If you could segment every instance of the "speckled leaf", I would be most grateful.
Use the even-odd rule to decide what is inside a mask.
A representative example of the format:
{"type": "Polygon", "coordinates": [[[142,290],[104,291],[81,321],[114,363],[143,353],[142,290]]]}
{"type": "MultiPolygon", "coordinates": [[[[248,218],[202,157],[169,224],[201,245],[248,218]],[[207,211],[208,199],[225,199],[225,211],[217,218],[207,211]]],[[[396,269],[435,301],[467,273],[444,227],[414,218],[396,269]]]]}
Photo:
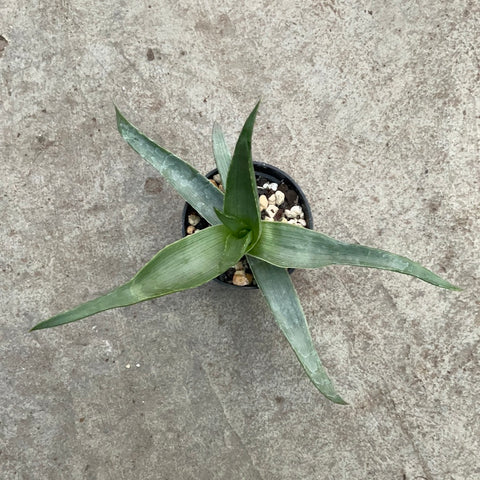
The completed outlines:
{"type": "Polygon", "coordinates": [[[150,299],[199,286],[221,274],[238,261],[244,254],[247,246],[251,240],[251,234],[238,238],[232,235],[224,225],[217,225],[200,231],[171,244],[159,251],[130,281],[105,295],[80,305],[73,309],[55,316],[34,326],[31,330],[36,330],[53,327],[72,322],[109,309],[130,305],[150,299]]]}
{"type": "Polygon", "coordinates": [[[291,268],[316,268],[334,264],[338,264],[368,267],[393,271],[413,276],[432,284],[443,288],[455,290],[459,289],[434,273],[409,259],[386,251],[360,245],[343,243],[320,233],[297,226],[289,224],[274,222],[263,222],[262,234],[259,240],[249,254],[280,267],[291,268]]]}
{"type": "Polygon", "coordinates": [[[206,177],[200,173],[193,167],[151,140],[125,119],[121,112],[115,106],[118,130],[127,143],[160,173],[195,210],[212,225],[221,223],[214,212],[214,208],[223,209],[223,193],[212,185],[206,177]]]}
{"type": "Polygon", "coordinates": [[[247,257],[255,278],[274,316],[275,320],[293,349],[309,378],[320,392],[333,402],[340,404],[347,404],[336,392],[333,385],[326,372],[314,347],[304,313],[289,275],[286,269],[271,265],[248,255],[247,257]]]}

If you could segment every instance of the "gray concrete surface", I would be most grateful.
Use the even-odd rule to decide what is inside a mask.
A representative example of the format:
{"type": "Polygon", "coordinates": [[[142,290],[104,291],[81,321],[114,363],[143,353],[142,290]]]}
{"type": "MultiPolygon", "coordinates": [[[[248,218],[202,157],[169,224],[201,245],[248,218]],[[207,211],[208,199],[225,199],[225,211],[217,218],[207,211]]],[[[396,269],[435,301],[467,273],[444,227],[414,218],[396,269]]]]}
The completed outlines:
{"type": "Polygon", "coordinates": [[[236,1],[146,0],[142,2],[78,0],[42,2],[6,0],[0,6],[1,175],[0,180],[0,479],[304,479],[472,480],[480,478],[479,451],[479,200],[479,4],[474,1],[236,1]],[[312,203],[317,229],[346,241],[355,241],[408,255],[465,288],[461,293],[448,292],[397,274],[342,267],[293,274],[321,357],[349,407],[331,405],[310,384],[257,292],[232,291],[213,284],[121,310],[107,312],[67,327],[30,334],[28,329],[42,319],[105,291],[127,279],[159,249],[179,237],[182,201],[121,139],[116,131],[112,102],[116,102],[136,125],[204,172],[213,167],[209,132],[215,119],[222,124],[232,147],[244,119],[260,96],[263,100],[254,140],[254,158],[275,164],[298,178],[312,203]]]}

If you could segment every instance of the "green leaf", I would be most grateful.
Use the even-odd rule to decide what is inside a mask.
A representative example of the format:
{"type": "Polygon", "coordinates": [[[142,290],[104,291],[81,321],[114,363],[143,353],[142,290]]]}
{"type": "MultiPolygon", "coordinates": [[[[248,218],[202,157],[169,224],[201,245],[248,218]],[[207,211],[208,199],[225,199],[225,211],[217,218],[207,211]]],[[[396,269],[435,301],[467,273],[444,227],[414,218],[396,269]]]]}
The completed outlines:
{"type": "Polygon", "coordinates": [[[224,225],[219,225],[204,229],[171,244],[160,251],[128,282],[108,294],[80,305],[73,309],[55,316],[34,326],[32,330],[47,328],[69,323],[109,309],[130,305],[150,299],[199,286],[216,277],[236,263],[244,254],[251,239],[251,235],[247,235],[242,238],[235,238],[224,225]]]}
{"type": "Polygon", "coordinates": [[[118,130],[127,143],[160,173],[187,202],[204,218],[212,225],[219,224],[219,220],[214,211],[215,207],[219,209],[223,209],[223,193],[211,184],[207,178],[190,165],[158,145],[142,133],[134,126],[128,122],[119,110],[115,106],[118,130]]]}
{"type": "Polygon", "coordinates": [[[272,265],[247,255],[248,260],[256,281],[267,301],[276,321],[301,363],[310,379],[320,392],[333,402],[340,404],[347,404],[336,392],[333,385],[326,372],[314,347],[305,316],[287,270],[272,265]]]}
{"type": "Polygon", "coordinates": [[[223,188],[226,189],[228,172],[231,162],[231,156],[225,140],[224,135],[222,131],[220,126],[214,122],[212,134],[213,152],[218,171],[222,179],[223,188]]]}
{"type": "Polygon", "coordinates": [[[228,215],[224,213],[219,210],[215,209],[216,214],[222,223],[224,225],[231,231],[233,235],[239,238],[245,235],[249,231],[247,225],[240,221],[236,218],[228,215]]]}
{"type": "Polygon", "coordinates": [[[139,301],[132,294],[129,283],[127,283],[115,289],[110,293],[84,303],[68,311],[56,315],[46,320],[39,323],[30,329],[31,331],[54,327],[73,322],[106,310],[131,305],[139,301]]]}
{"type": "Polygon", "coordinates": [[[443,288],[455,290],[460,290],[434,273],[409,259],[386,251],[355,244],[347,244],[336,240],[320,233],[294,225],[276,222],[262,222],[262,234],[256,245],[250,250],[249,254],[279,267],[294,268],[317,268],[335,264],[369,267],[393,271],[413,276],[432,284],[443,288]]]}
{"type": "Polygon", "coordinates": [[[258,239],[260,232],[260,215],[256,182],[251,153],[251,141],[255,119],[259,104],[258,102],[246,121],[237,142],[228,173],[227,187],[225,192],[223,212],[228,215],[237,218],[248,226],[251,230],[253,234],[253,244],[258,239]]]}

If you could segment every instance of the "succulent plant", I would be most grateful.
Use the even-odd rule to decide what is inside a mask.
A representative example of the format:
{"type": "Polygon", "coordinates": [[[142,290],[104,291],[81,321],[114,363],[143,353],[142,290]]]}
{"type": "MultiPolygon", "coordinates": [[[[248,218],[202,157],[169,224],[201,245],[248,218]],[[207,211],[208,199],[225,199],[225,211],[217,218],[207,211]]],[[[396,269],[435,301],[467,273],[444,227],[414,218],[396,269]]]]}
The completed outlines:
{"type": "Polygon", "coordinates": [[[156,144],[125,119],[117,108],[116,115],[118,130],[127,143],[158,171],[175,189],[211,226],[179,240],[160,250],[130,281],[106,294],[37,324],[30,330],[38,330],[61,325],[81,319],[105,310],[129,305],[202,285],[220,275],[246,255],[255,279],[265,298],[276,321],[314,385],[325,397],[338,404],[346,403],[335,390],[314,347],[304,313],[286,268],[318,268],[334,264],[350,265],[389,270],[413,276],[437,286],[454,290],[459,289],[429,270],[407,258],[385,251],[356,244],[343,243],[318,232],[287,223],[268,222],[261,219],[251,152],[251,141],[258,103],[244,124],[232,157],[230,154],[220,127],[215,123],[212,136],[215,161],[224,187],[224,193],[217,188],[203,175],[178,157],[156,144]]]}

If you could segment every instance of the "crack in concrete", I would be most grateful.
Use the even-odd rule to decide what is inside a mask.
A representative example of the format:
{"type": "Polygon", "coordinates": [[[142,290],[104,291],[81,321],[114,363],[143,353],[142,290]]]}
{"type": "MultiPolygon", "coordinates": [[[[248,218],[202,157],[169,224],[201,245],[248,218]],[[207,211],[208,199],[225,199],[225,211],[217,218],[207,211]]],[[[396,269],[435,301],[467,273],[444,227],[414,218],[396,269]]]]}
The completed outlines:
{"type": "Polygon", "coordinates": [[[255,464],[253,459],[250,454],[245,444],[240,435],[235,428],[228,417],[223,404],[220,398],[212,384],[211,380],[201,361],[190,352],[190,355],[192,359],[200,368],[204,376],[207,381],[209,389],[213,394],[221,408],[222,415],[230,429],[234,433],[247,457],[252,468],[258,476],[258,480],[264,480],[264,478],[255,464]]]}
{"type": "Polygon", "coordinates": [[[425,480],[434,480],[434,476],[427,462],[421,453],[418,447],[412,434],[406,425],[402,417],[397,410],[395,402],[388,392],[385,384],[384,388],[380,388],[380,389],[386,401],[391,404],[393,413],[399,427],[401,431],[411,445],[419,463],[424,472],[422,472],[425,476],[425,480]]]}

